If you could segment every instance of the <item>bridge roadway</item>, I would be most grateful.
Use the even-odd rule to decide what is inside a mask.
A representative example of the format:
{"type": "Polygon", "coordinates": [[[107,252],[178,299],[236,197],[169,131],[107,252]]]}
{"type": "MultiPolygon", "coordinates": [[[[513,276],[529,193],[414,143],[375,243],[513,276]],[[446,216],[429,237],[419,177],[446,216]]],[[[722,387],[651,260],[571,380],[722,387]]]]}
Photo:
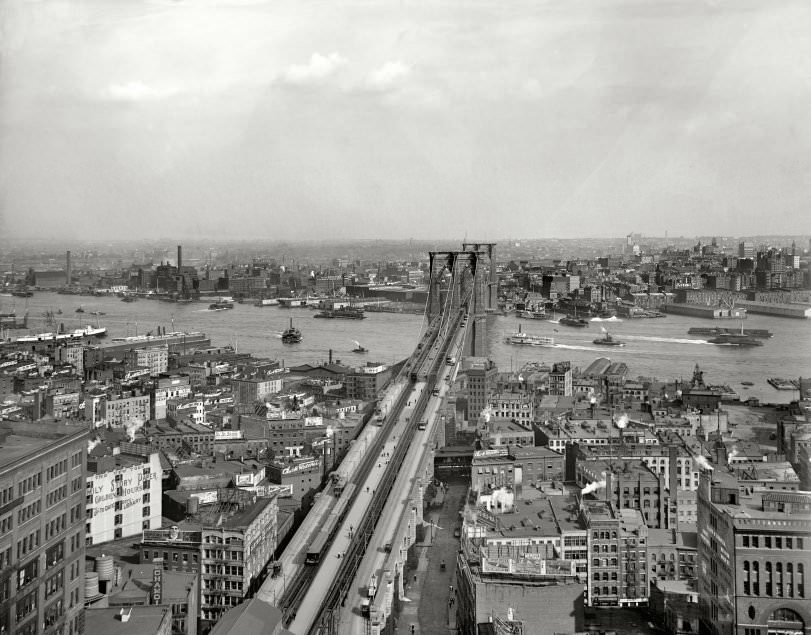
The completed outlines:
{"type": "MultiPolygon", "coordinates": [[[[409,425],[414,406],[413,400],[410,406],[406,407],[398,418],[389,438],[384,444],[370,473],[365,481],[358,489],[357,496],[338,530],[332,543],[321,560],[321,564],[304,597],[289,630],[294,633],[303,635],[309,632],[321,610],[323,601],[336,581],[344,554],[348,551],[355,529],[360,527],[363,519],[372,503],[376,493],[376,488],[388,467],[389,457],[395,452],[398,440],[402,438],[405,428],[409,425]]],[[[425,383],[419,383],[413,386],[412,395],[420,393],[425,389],[425,383]]]]}
{"type": "MultiPolygon", "coordinates": [[[[445,322],[443,330],[424,353],[415,374],[426,379],[413,384],[407,403],[388,432],[376,464],[358,490],[357,498],[342,523],[303,599],[289,630],[298,635],[317,631],[322,620],[328,620],[327,631],[336,632],[340,626],[334,622],[343,618],[337,605],[329,606],[338,588],[341,604],[345,606],[352,591],[354,604],[356,599],[354,591],[370,580],[357,575],[358,566],[365,564],[364,572],[379,571],[378,555],[386,553],[385,545],[392,542],[412,504],[411,495],[418,469],[425,455],[434,446],[426,441],[432,439],[436,413],[448,385],[443,381],[438,387],[438,394],[432,396],[438,371],[442,373],[442,379],[449,380],[456,368],[445,364],[446,356],[459,352],[464,342],[465,328],[456,328],[467,323],[461,316],[445,322]],[[354,534],[363,526],[368,527],[360,542],[354,534]],[[377,486],[390,489],[375,496],[377,486]],[[418,425],[424,421],[427,430],[418,430],[418,425]],[[377,517],[384,520],[378,524],[377,517]],[[348,563],[345,554],[351,559],[348,563]]],[[[396,565],[404,560],[409,540],[404,538],[391,555],[396,565]]],[[[421,520],[422,508],[417,511],[421,520]]]]}
{"type": "MultiPolygon", "coordinates": [[[[349,503],[353,495],[353,488],[348,487],[338,500],[329,485],[316,496],[313,506],[277,561],[280,566],[280,574],[275,577],[267,577],[257,593],[257,598],[278,607],[286,614],[295,610],[295,604],[299,601],[303,586],[309,582],[309,576],[305,575],[304,559],[308,547],[318,533],[329,521],[334,508],[344,500],[349,503]]],[[[370,449],[374,450],[376,438],[382,428],[377,425],[366,425],[360,434],[354,441],[340,465],[335,471],[343,476],[350,483],[359,472],[361,465],[370,449]]],[[[400,396],[408,385],[407,377],[397,379],[393,385],[389,387],[379,405],[385,412],[393,408],[400,396]]]]}
{"type": "MultiPolygon", "coordinates": [[[[377,463],[371,454],[384,452],[381,431],[388,431],[399,418],[400,410],[408,404],[405,398],[413,389],[409,370],[403,370],[385,392],[378,404],[378,410],[383,415],[379,425],[367,425],[354,442],[339,466],[335,471],[345,479],[346,489],[338,499],[330,486],[317,495],[313,506],[277,561],[279,574],[264,580],[257,594],[257,599],[281,608],[285,624],[294,616],[315,573],[315,567],[304,566],[305,556],[309,546],[321,531],[331,532],[340,519],[340,513],[362,492],[364,496],[360,505],[368,507],[365,490],[359,490],[356,484],[366,479],[366,475],[377,463]]],[[[424,333],[419,344],[406,365],[407,369],[420,367],[429,354],[441,321],[437,320],[424,333]]]]}
{"type": "MultiPolygon", "coordinates": [[[[377,588],[371,590],[370,610],[372,618],[377,621],[377,627],[381,628],[390,614],[394,585],[398,576],[402,592],[402,571],[413,536],[409,535],[411,520],[422,520],[422,509],[415,509],[415,497],[421,502],[421,496],[415,496],[416,491],[434,472],[429,464],[436,444],[437,426],[441,425],[436,415],[447,392],[455,381],[459,366],[457,361],[443,368],[437,384],[439,394],[432,397],[422,418],[426,426],[425,430],[416,432],[381,516],[381,521],[368,545],[347,598],[342,604],[336,631],[341,635],[352,635],[366,632],[369,618],[362,614],[361,607],[364,600],[369,599],[372,575],[377,582],[377,588]]],[[[465,334],[462,328],[447,352],[458,360],[464,341],[465,334]]]]}

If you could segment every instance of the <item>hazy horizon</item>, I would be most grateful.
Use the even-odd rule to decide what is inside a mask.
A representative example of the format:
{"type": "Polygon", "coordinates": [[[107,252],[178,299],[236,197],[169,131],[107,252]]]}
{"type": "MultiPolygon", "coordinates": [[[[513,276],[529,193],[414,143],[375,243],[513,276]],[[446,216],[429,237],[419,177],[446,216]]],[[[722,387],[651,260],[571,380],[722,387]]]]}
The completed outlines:
{"type": "Polygon", "coordinates": [[[797,0],[648,0],[560,0],[416,4],[405,0],[315,2],[250,0],[8,0],[0,13],[0,233],[4,239],[133,240],[183,236],[185,240],[447,240],[446,235],[482,240],[507,235],[598,238],[636,233],[651,236],[803,235],[811,233],[808,210],[811,163],[811,123],[806,115],[811,96],[811,4],[797,0]]]}

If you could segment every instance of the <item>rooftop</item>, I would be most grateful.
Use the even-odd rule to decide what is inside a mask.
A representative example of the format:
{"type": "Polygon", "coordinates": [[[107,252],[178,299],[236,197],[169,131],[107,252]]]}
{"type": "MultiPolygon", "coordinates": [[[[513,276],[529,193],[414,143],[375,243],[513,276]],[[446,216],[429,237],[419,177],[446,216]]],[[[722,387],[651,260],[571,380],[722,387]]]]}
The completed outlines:
{"type": "Polygon", "coordinates": [[[0,470],[13,467],[16,462],[22,459],[40,454],[50,445],[63,440],[78,440],[86,436],[87,432],[85,427],[70,426],[58,424],[42,424],[23,422],[13,422],[7,421],[0,423],[0,470]]]}
{"type": "Polygon", "coordinates": [[[90,608],[85,611],[85,633],[116,633],[116,635],[148,635],[161,632],[161,627],[165,619],[171,620],[171,611],[170,607],[150,606],[136,606],[128,609],[110,608],[90,608]],[[126,622],[121,619],[121,610],[129,612],[130,617],[126,622]]]}

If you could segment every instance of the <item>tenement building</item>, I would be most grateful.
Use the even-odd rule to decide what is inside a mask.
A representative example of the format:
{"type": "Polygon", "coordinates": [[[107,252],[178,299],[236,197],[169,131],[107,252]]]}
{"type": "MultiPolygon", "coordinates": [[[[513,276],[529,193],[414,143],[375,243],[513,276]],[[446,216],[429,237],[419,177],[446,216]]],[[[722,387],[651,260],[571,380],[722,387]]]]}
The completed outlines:
{"type": "Polygon", "coordinates": [[[806,635],[811,632],[811,599],[805,577],[811,568],[811,492],[752,491],[741,485],[736,477],[724,470],[702,473],[698,496],[698,580],[702,630],[713,635],[806,635]]]}
{"type": "Polygon", "coordinates": [[[83,470],[86,454],[87,430],[64,425],[2,422],[0,426],[0,633],[27,635],[38,633],[63,633],[67,635],[82,632],[84,625],[84,573],[85,543],[84,539],[85,491],[83,470]]]}

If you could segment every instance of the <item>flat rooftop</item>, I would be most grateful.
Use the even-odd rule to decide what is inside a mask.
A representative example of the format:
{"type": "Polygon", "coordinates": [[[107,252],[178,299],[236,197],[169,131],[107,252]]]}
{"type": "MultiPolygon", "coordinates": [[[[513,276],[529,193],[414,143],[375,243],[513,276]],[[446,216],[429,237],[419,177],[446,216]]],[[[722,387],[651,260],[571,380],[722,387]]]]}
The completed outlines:
{"type": "MultiPolygon", "coordinates": [[[[172,620],[169,607],[137,606],[131,608],[130,618],[125,622],[121,620],[120,608],[104,608],[96,609],[90,608],[85,611],[85,633],[116,633],[116,635],[149,635],[159,632],[164,619],[172,620]]],[[[124,610],[130,612],[129,608],[124,610]]]]}
{"type": "Polygon", "coordinates": [[[58,424],[44,424],[8,421],[0,423],[0,471],[11,466],[19,460],[42,453],[52,444],[75,436],[77,440],[87,434],[86,428],[77,426],[70,426],[58,424]]]}

